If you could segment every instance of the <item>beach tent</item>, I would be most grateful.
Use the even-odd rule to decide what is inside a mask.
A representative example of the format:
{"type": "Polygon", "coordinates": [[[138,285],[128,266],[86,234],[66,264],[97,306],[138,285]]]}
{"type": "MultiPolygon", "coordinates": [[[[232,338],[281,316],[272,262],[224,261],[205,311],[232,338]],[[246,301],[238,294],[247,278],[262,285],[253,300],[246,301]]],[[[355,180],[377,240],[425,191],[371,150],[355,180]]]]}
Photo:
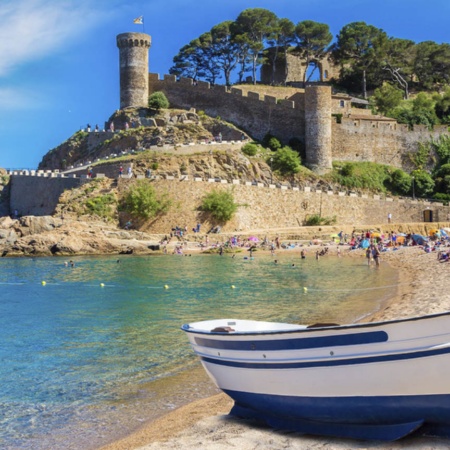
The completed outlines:
{"type": "Polygon", "coordinates": [[[428,240],[429,239],[421,235],[417,234],[412,234],[411,236],[413,240],[417,245],[421,245],[425,244],[428,240]]]}
{"type": "Polygon", "coordinates": [[[360,244],[360,247],[363,248],[368,248],[370,245],[370,243],[368,239],[364,239],[360,244]]]}

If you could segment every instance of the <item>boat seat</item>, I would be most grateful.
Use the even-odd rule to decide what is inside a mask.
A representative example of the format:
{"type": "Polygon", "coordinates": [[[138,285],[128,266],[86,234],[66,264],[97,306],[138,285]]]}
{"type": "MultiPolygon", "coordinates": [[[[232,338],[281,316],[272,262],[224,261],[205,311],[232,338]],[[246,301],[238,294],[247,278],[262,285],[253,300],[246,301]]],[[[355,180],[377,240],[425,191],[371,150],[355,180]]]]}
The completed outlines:
{"type": "Polygon", "coordinates": [[[211,330],[211,332],[232,332],[236,331],[232,328],[228,326],[220,326],[222,327],[217,327],[211,330]]]}
{"type": "Polygon", "coordinates": [[[307,326],[308,330],[310,328],[314,328],[331,327],[340,326],[339,324],[333,323],[314,323],[316,324],[309,325],[307,326]]]}

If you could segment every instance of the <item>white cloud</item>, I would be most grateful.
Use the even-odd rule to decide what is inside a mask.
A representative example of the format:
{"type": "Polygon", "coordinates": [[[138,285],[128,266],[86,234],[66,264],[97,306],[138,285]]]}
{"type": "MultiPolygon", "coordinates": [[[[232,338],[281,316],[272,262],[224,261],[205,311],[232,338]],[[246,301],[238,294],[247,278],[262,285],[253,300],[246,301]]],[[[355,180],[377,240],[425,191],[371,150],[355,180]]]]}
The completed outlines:
{"type": "Polygon", "coordinates": [[[22,89],[10,88],[0,88],[0,103],[3,112],[8,111],[17,111],[27,109],[36,109],[43,106],[45,100],[39,96],[36,92],[22,89]]]}
{"type": "Polygon", "coordinates": [[[104,13],[108,2],[96,1],[94,7],[92,0],[0,0],[0,56],[0,76],[5,76],[16,67],[29,61],[41,58],[67,45],[67,41],[84,32],[91,27],[106,19],[109,15],[104,13]]]}

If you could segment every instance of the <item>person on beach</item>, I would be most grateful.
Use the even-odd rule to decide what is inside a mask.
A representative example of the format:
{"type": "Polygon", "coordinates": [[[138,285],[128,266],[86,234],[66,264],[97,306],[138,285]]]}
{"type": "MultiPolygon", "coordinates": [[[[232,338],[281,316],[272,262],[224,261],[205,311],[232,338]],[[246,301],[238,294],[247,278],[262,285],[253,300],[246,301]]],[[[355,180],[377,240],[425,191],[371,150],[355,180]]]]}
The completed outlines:
{"type": "Polygon", "coordinates": [[[367,262],[369,267],[371,262],[372,257],[371,248],[369,247],[367,247],[366,252],[366,256],[367,262]]]}
{"type": "Polygon", "coordinates": [[[306,251],[303,249],[302,248],[300,255],[301,255],[301,259],[306,259],[306,251]]]}
{"type": "Polygon", "coordinates": [[[371,250],[371,255],[374,261],[375,261],[375,264],[378,268],[379,264],[379,260],[380,254],[378,247],[376,245],[372,245],[371,250]]]}

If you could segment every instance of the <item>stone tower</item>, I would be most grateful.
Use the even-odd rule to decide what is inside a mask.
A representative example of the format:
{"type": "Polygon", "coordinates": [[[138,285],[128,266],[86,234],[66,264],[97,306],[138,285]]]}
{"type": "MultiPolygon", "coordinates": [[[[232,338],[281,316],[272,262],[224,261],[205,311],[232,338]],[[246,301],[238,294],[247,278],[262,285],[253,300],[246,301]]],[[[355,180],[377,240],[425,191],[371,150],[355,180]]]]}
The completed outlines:
{"type": "Polygon", "coordinates": [[[319,174],[327,173],[332,167],[332,106],[331,87],[327,86],[307,86],[305,89],[305,141],[306,159],[305,163],[310,169],[319,174]]]}
{"type": "Polygon", "coordinates": [[[149,88],[148,79],[149,67],[148,58],[148,54],[151,43],[151,37],[143,33],[122,33],[117,36],[117,45],[119,49],[120,71],[120,109],[124,109],[128,107],[147,107],[148,103],[149,88]]]}

